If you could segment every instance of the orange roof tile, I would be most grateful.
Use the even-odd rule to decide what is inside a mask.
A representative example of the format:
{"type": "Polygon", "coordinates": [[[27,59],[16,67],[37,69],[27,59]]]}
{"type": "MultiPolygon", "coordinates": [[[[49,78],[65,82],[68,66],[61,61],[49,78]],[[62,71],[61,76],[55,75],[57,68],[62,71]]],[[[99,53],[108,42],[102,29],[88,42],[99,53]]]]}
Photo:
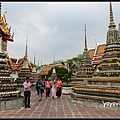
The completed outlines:
{"type": "MultiPolygon", "coordinates": [[[[40,75],[48,75],[48,71],[52,69],[50,68],[53,68],[55,66],[44,66],[40,73],[40,75]]],[[[64,65],[63,65],[59,65],[55,67],[61,67],[60,68],[64,67],[64,65]]]]}
{"type": "Polygon", "coordinates": [[[103,54],[104,50],[105,46],[106,48],[105,44],[100,44],[102,45],[98,45],[96,54],[98,55],[99,54],[103,54]]]}
{"type": "Polygon", "coordinates": [[[92,59],[94,55],[95,49],[90,49],[88,52],[89,55],[91,59],[92,59]]]}

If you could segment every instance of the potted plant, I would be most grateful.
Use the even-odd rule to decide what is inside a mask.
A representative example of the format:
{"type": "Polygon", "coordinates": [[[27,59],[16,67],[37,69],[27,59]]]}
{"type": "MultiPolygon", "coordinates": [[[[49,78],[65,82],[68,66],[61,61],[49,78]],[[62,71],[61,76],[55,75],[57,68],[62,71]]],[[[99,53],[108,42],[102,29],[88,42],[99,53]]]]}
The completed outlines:
{"type": "Polygon", "coordinates": [[[64,75],[64,79],[63,83],[62,92],[64,94],[68,94],[72,93],[72,85],[68,83],[71,81],[71,71],[69,72],[64,75]]]}

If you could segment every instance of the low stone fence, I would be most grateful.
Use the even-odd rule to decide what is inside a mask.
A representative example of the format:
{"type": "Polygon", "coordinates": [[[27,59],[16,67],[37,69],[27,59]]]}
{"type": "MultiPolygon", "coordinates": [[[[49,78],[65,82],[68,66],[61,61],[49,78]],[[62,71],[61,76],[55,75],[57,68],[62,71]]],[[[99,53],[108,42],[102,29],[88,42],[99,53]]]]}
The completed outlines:
{"type": "Polygon", "coordinates": [[[15,98],[10,100],[4,101],[0,101],[0,111],[10,110],[23,107],[24,105],[24,97],[21,96],[20,98],[15,98]]]}
{"type": "Polygon", "coordinates": [[[69,98],[72,103],[77,103],[78,104],[90,106],[94,107],[103,108],[111,109],[118,110],[120,111],[120,102],[105,102],[101,100],[101,101],[87,100],[78,100],[74,99],[71,97],[69,98]]]}

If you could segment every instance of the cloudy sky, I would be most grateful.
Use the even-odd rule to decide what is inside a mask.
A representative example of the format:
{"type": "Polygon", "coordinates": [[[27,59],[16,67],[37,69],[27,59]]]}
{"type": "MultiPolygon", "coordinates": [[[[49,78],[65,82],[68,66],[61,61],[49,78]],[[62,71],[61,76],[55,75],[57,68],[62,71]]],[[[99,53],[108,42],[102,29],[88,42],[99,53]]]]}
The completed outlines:
{"type": "MultiPolygon", "coordinates": [[[[36,54],[36,64],[41,63],[42,60],[42,64],[49,64],[53,62],[54,60],[54,54],[55,56],[55,60],[65,60],[70,59],[77,56],[78,55],[83,53],[84,48],[84,44],[85,30],[84,25],[86,22],[86,32],[88,49],[92,49],[95,48],[95,39],[99,44],[107,42],[106,41],[106,35],[108,30],[109,22],[109,2],[2,2],[2,14],[7,10],[6,18],[9,26],[11,26],[11,32],[14,32],[14,42],[8,42],[8,53],[10,57],[18,58],[22,58],[25,54],[26,38],[27,33],[28,35],[28,57],[30,61],[34,61],[34,54],[36,54]]],[[[118,30],[118,25],[120,21],[120,3],[118,2],[112,2],[114,21],[118,30]]]]}

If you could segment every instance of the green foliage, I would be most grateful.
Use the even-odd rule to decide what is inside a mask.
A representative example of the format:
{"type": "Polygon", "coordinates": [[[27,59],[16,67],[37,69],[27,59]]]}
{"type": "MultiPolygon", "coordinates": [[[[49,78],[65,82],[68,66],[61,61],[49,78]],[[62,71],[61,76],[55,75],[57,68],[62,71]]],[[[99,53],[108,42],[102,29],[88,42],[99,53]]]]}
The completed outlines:
{"type": "MultiPolygon", "coordinates": [[[[55,67],[56,72],[57,76],[62,78],[64,75],[64,74],[68,73],[68,70],[65,68],[55,67]]],[[[48,76],[50,77],[52,73],[53,69],[52,67],[51,70],[48,71],[48,76]]]]}
{"type": "Polygon", "coordinates": [[[53,69],[52,67],[51,70],[48,71],[48,76],[50,77],[52,73],[53,69]]]}
{"type": "Polygon", "coordinates": [[[31,61],[30,63],[33,68],[34,66],[34,65],[31,61]]]}
{"type": "Polygon", "coordinates": [[[81,63],[82,57],[82,55],[80,54],[76,57],[72,57],[74,58],[69,59],[66,61],[68,68],[73,69],[76,67],[77,67],[77,65],[81,63]]]}
{"type": "Polygon", "coordinates": [[[70,71],[64,75],[64,82],[68,83],[67,84],[71,81],[72,71],[70,71]]]}
{"type": "Polygon", "coordinates": [[[57,76],[62,78],[68,71],[66,68],[63,68],[55,67],[57,75],[57,76]]]}
{"type": "Polygon", "coordinates": [[[43,79],[45,77],[41,75],[40,74],[40,78],[43,79]]]}

